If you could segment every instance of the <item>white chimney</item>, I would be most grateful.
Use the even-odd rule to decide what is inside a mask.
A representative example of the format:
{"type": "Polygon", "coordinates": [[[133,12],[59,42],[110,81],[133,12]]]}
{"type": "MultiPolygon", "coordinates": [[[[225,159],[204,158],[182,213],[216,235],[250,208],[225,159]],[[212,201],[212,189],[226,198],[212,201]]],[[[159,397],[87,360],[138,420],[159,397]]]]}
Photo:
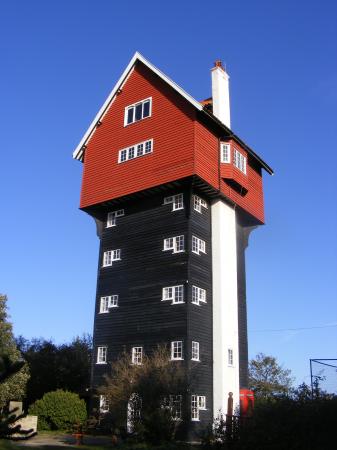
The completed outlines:
{"type": "Polygon", "coordinates": [[[211,69],[212,75],[212,91],[213,113],[219,120],[229,128],[230,128],[230,111],[229,88],[229,76],[224,69],[220,60],[215,62],[215,66],[211,69]]]}

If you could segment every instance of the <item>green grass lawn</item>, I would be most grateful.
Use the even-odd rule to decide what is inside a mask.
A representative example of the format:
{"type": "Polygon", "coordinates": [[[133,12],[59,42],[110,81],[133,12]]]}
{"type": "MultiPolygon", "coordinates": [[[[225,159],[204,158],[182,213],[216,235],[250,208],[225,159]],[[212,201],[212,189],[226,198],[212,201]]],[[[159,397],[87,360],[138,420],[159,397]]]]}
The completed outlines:
{"type": "MultiPolygon", "coordinates": [[[[13,441],[4,440],[0,439],[0,450],[61,450],[66,448],[71,449],[94,450],[108,450],[112,449],[121,450],[192,450],[198,448],[200,446],[193,446],[186,444],[181,443],[177,444],[164,444],[160,446],[150,446],[146,444],[142,443],[138,444],[126,444],[124,443],[116,446],[108,445],[84,445],[80,446],[70,445],[65,446],[39,445],[35,446],[29,445],[23,445],[17,442],[13,441]]],[[[46,434],[52,434],[50,433],[39,433],[39,436],[46,434]]],[[[56,433],[52,433],[55,435],[56,433]]]]}

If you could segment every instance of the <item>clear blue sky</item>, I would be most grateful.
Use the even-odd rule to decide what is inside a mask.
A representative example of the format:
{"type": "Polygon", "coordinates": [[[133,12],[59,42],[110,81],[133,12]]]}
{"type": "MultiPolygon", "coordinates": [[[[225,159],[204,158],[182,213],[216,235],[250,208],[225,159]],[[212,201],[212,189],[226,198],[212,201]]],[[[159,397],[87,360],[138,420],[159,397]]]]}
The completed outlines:
{"type": "Polygon", "coordinates": [[[266,225],[253,232],[247,254],[247,280],[250,357],[261,351],[273,355],[301,381],[308,381],[309,358],[337,358],[337,240],[336,188],[337,32],[337,6],[334,0],[289,0],[141,1],[75,0],[21,1],[2,2],[0,9],[0,53],[1,175],[0,292],[6,293],[15,333],[28,337],[52,338],[57,342],[69,341],[73,336],[92,331],[96,279],[98,244],[93,220],[78,210],[82,165],[71,158],[73,150],[136,49],[199,100],[210,96],[210,70],[215,59],[223,59],[231,78],[232,128],[275,169],[275,177],[264,176],[266,225]],[[326,327],[307,330],[285,331],[260,331],[318,326],[326,327]]]}

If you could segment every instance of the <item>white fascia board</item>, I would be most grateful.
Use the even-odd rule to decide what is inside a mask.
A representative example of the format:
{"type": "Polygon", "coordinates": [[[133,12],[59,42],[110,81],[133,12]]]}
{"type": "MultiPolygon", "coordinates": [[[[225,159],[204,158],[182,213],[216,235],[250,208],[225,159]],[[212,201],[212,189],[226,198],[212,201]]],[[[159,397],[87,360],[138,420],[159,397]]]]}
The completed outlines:
{"type": "Polygon", "coordinates": [[[187,100],[196,108],[201,111],[203,109],[202,105],[177,84],[146,59],[138,52],[136,52],[130,61],[128,65],[114,87],[92,122],[78,145],[73,153],[73,159],[82,160],[83,154],[83,147],[85,146],[95,130],[97,124],[104,114],[115,96],[118,90],[124,82],[137,61],[141,62],[167,83],[187,100]]]}

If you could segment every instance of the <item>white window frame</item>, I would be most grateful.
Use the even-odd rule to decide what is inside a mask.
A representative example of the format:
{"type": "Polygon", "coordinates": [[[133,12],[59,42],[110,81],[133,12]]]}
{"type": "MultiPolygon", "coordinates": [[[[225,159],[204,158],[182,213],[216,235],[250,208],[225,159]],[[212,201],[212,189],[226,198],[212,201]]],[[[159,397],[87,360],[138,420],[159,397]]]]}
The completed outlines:
{"type": "Polygon", "coordinates": [[[145,156],[152,153],[153,151],[153,138],[151,138],[122,149],[118,151],[118,163],[122,163],[139,158],[140,157],[145,156]],[[139,149],[143,149],[140,152],[139,149]]]}
{"type": "Polygon", "coordinates": [[[192,303],[197,305],[200,306],[200,303],[207,303],[207,295],[206,290],[197,286],[193,285],[192,286],[192,303]]]}
{"type": "Polygon", "coordinates": [[[198,413],[202,410],[206,410],[206,396],[202,396],[194,394],[192,394],[191,397],[191,421],[200,421],[200,413],[198,413]]]}
{"type": "Polygon", "coordinates": [[[135,346],[137,347],[132,347],[132,364],[136,365],[140,365],[142,364],[143,356],[143,347],[139,346],[135,346]]]}
{"type": "Polygon", "coordinates": [[[232,348],[228,348],[227,352],[228,366],[233,367],[234,365],[234,353],[232,348]]]}
{"type": "Polygon", "coordinates": [[[246,175],[247,171],[247,159],[240,151],[235,148],[234,149],[234,160],[233,162],[235,167],[239,170],[246,175]]]}
{"type": "Polygon", "coordinates": [[[99,400],[99,409],[100,413],[104,414],[109,412],[109,401],[106,395],[100,395],[99,400]]]}
{"type": "Polygon", "coordinates": [[[113,266],[112,265],[113,261],[117,261],[121,260],[121,249],[115,249],[113,250],[108,250],[103,253],[103,262],[102,266],[105,267],[113,266]]]}
{"type": "Polygon", "coordinates": [[[230,163],[231,161],[231,145],[228,143],[221,143],[221,162],[224,163],[230,163]]]}
{"type": "Polygon", "coordinates": [[[183,348],[183,341],[172,341],[171,344],[171,360],[182,360],[184,359],[183,348]],[[178,356],[176,355],[177,353],[178,355],[178,356]]]}
{"type": "Polygon", "coordinates": [[[108,313],[109,311],[109,302],[108,297],[104,296],[100,298],[100,308],[99,312],[100,314],[104,313],[108,313]]]}
{"type": "Polygon", "coordinates": [[[168,301],[168,300],[172,302],[171,305],[184,303],[184,285],[175,285],[177,286],[172,286],[164,287],[162,290],[162,301],[168,301]]]}
{"type": "Polygon", "coordinates": [[[108,347],[106,346],[98,346],[97,349],[97,357],[96,364],[107,364],[107,355],[108,347]]]}
{"type": "Polygon", "coordinates": [[[199,255],[202,253],[206,254],[206,245],[205,241],[193,235],[192,236],[192,252],[199,255]]]}
{"type": "Polygon", "coordinates": [[[164,200],[163,204],[165,205],[168,204],[172,204],[172,212],[175,211],[179,210],[184,209],[183,195],[181,192],[180,194],[176,194],[171,196],[165,197],[164,200]]]}
{"type": "Polygon", "coordinates": [[[107,215],[107,219],[106,228],[108,228],[116,226],[116,218],[119,217],[124,216],[125,213],[123,208],[119,210],[113,211],[108,213],[107,215]]]}
{"type": "Polygon", "coordinates": [[[124,127],[128,126],[132,124],[140,121],[147,118],[151,117],[152,113],[152,96],[147,98],[139,101],[133,104],[129,105],[125,107],[124,120],[124,127]],[[142,104],[142,116],[141,118],[136,120],[135,118],[135,114],[136,106],[142,104]],[[143,112],[144,104],[148,101],[150,102],[149,109],[149,115],[145,117],[143,117],[143,112]],[[133,119],[129,124],[128,121],[128,113],[129,109],[133,109],[133,119]]]}
{"type": "Polygon", "coordinates": [[[206,201],[197,195],[193,195],[193,206],[194,210],[201,214],[202,214],[202,208],[208,209],[208,205],[206,201]]]}
{"type": "Polygon", "coordinates": [[[198,421],[200,420],[199,413],[198,400],[198,396],[194,394],[192,394],[191,397],[191,421],[198,421]]]}
{"type": "Polygon", "coordinates": [[[198,409],[201,410],[206,410],[206,396],[202,396],[198,395],[197,397],[198,405],[198,409]]]}
{"type": "Polygon", "coordinates": [[[165,238],[164,240],[163,251],[172,250],[172,253],[180,253],[185,251],[185,248],[184,235],[174,236],[176,237],[165,238]],[[177,249],[181,247],[181,241],[182,243],[182,247],[184,248],[179,249],[177,249]]]}
{"type": "Polygon", "coordinates": [[[199,342],[195,341],[192,341],[191,356],[191,360],[196,361],[200,361],[200,346],[199,342]]]}

